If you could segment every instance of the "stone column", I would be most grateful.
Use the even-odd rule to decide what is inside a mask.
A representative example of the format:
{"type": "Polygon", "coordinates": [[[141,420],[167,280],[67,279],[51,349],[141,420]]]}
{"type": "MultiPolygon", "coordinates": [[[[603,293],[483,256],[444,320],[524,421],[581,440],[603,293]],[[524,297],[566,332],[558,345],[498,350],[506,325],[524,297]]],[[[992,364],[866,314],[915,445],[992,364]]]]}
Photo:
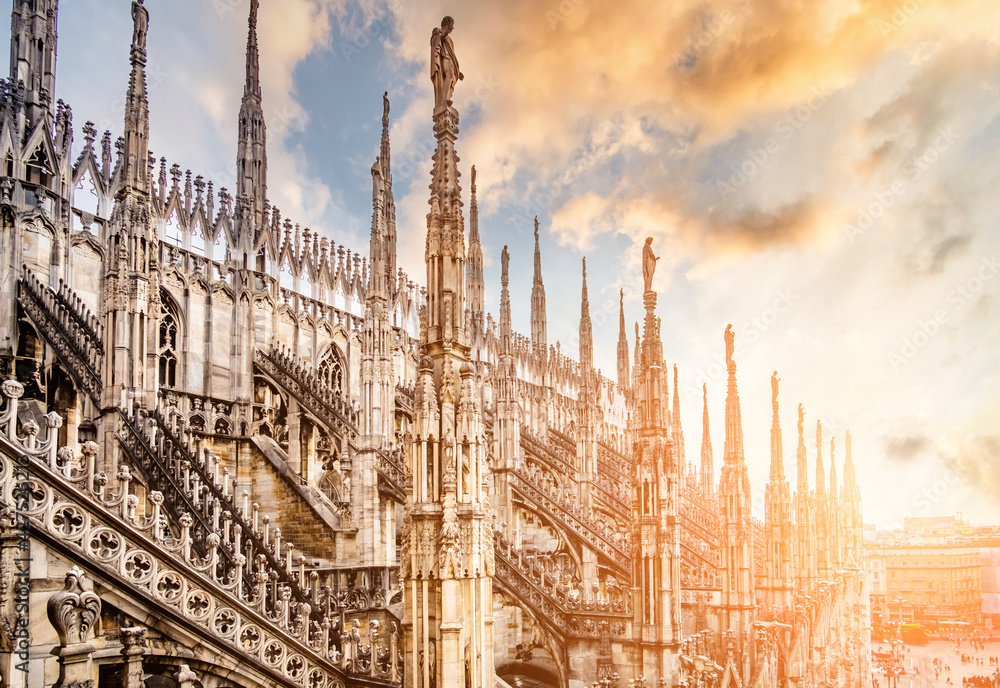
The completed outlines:
{"type": "Polygon", "coordinates": [[[89,641],[94,625],[99,617],[101,606],[100,597],[83,587],[84,571],[74,566],[66,575],[64,589],[50,596],[47,607],[48,617],[59,637],[60,645],[51,651],[59,658],[60,676],[53,688],[67,688],[74,685],[93,686],[98,676],[92,661],[92,654],[95,648],[89,641]]]}
{"type": "Polygon", "coordinates": [[[146,629],[139,627],[120,628],[122,647],[121,653],[124,658],[121,684],[123,688],[144,688],[144,675],[142,661],[144,646],[144,638],[146,629]]]}

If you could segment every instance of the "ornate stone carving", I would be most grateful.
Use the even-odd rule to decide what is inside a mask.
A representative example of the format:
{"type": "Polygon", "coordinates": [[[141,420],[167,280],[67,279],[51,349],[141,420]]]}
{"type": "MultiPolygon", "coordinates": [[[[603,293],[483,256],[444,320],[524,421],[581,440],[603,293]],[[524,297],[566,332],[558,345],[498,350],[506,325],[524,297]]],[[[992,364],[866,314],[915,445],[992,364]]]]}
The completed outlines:
{"type": "Polygon", "coordinates": [[[95,623],[100,614],[101,604],[100,598],[94,593],[83,588],[84,571],[74,566],[66,575],[64,589],[50,596],[47,607],[48,616],[59,637],[63,647],[88,644],[95,623]]]}

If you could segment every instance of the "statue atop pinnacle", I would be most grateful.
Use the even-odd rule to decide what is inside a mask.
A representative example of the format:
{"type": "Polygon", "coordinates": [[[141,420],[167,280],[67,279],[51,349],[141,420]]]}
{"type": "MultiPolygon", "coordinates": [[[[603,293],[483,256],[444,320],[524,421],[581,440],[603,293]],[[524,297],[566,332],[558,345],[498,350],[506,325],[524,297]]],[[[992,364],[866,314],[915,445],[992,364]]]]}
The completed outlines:
{"type": "Polygon", "coordinates": [[[644,292],[652,292],[652,281],[656,266],[656,262],[661,258],[655,256],[651,247],[652,237],[647,237],[643,248],[642,261],[642,265],[644,284],[644,292]]]}
{"type": "Polygon", "coordinates": [[[451,100],[457,80],[463,80],[465,76],[461,73],[450,34],[454,27],[454,20],[449,16],[445,16],[442,20],[440,28],[433,29],[431,39],[430,75],[434,90],[435,100],[435,113],[451,105],[451,100]]]}

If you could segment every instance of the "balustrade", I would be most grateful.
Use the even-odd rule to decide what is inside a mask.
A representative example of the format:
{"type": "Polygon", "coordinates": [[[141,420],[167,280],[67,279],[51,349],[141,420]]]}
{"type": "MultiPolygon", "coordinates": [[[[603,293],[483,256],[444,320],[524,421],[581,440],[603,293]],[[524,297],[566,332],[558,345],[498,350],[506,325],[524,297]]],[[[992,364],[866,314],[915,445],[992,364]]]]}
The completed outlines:
{"type": "Polygon", "coordinates": [[[528,554],[507,540],[500,531],[495,531],[494,549],[497,562],[496,577],[502,587],[536,612],[562,634],[587,637],[596,636],[599,622],[611,620],[613,633],[623,637],[632,614],[630,596],[610,579],[604,590],[595,582],[590,591],[585,590],[568,572],[546,557],[528,554]]]}
{"type": "Polygon", "coordinates": [[[332,430],[348,438],[355,438],[359,424],[358,412],[341,390],[332,388],[310,367],[284,346],[272,346],[270,353],[257,349],[254,355],[254,363],[294,396],[301,404],[324,423],[332,430]]]}
{"type": "Polygon", "coordinates": [[[631,537],[628,532],[615,532],[602,522],[585,513],[575,502],[574,496],[565,491],[554,492],[534,481],[522,471],[516,470],[511,473],[510,485],[575,533],[589,546],[600,552],[618,567],[627,573],[630,569],[629,556],[631,537]]]}
{"type": "Polygon", "coordinates": [[[166,489],[180,490],[209,527],[198,548],[193,540],[193,512],[185,512],[171,525],[164,510],[164,494],[157,490],[138,490],[128,463],[118,463],[111,477],[96,468],[96,443],[85,443],[81,457],[70,447],[55,449],[61,418],[52,412],[46,418],[47,433],[40,438],[40,427],[32,421],[17,425],[18,400],[24,388],[13,380],[0,385],[5,401],[0,413],[4,451],[0,453],[0,501],[6,509],[16,509],[15,490],[34,530],[59,541],[113,578],[121,578],[169,617],[175,614],[231,648],[235,654],[260,663],[298,685],[343,686],[345,676],[358,677],[363,683],[384,685],[401,683],[402,659],[397,626],[383,629],[371,622],[364,637],[358,628],[337,627],[335,614],[348,608],[346,590],[333,594],[329,585],[320,590],[316,573],[307,574],[303,557],[295,561],[292,544],[281,542],[281,533],[243,494],[242,507],[235,503],[235,484],[209,452],[201,452],[161,415],[128,414],[133,435],[146,438],[146,449],[161,454],[160,462],[175,478],[166,489]],[[14,481],[14,454],[28,457],[30,469],[14,481]]]}
{"type": "Polygon", "coordinates": [[[70,374],[81,388],[95,403],[99,402],[102,389],[101,375],[103,356],[102,327],[82,303],[61,282],[59,293],[41,283],[24,265],[24,274],[18,282],[18,300],[27,315],[59,357],[70,374]]]}

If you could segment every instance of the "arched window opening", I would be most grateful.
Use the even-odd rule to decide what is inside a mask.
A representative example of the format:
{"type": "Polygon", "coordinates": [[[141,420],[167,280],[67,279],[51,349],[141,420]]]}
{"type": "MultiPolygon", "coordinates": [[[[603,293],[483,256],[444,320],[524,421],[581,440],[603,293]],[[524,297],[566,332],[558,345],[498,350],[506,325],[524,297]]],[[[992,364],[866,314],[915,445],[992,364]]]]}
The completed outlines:
{"type": "Polygon", "coordinates": [[[178,341],[178,332],[177,321],[170,309],[165,309],[159,325],[159,383],[161,387],[176,387],[176,378],[178,341]]]}
{"type": "Polygon", "coordinates": [[[329,387],[334,390],[339,391],[343,390],[344,384],[344,379],[343,366],[335,346],[331,346],[322,359],[318,367],[318,373],[321,380],[329,387]]]}
{"type": "Polygon", "coordinates": [[[48,188],[51,183],[52,175],[51,168],[44,152],[41,147],[38,147],[26,164],[26,180],[27,182],[48,188]]]}

